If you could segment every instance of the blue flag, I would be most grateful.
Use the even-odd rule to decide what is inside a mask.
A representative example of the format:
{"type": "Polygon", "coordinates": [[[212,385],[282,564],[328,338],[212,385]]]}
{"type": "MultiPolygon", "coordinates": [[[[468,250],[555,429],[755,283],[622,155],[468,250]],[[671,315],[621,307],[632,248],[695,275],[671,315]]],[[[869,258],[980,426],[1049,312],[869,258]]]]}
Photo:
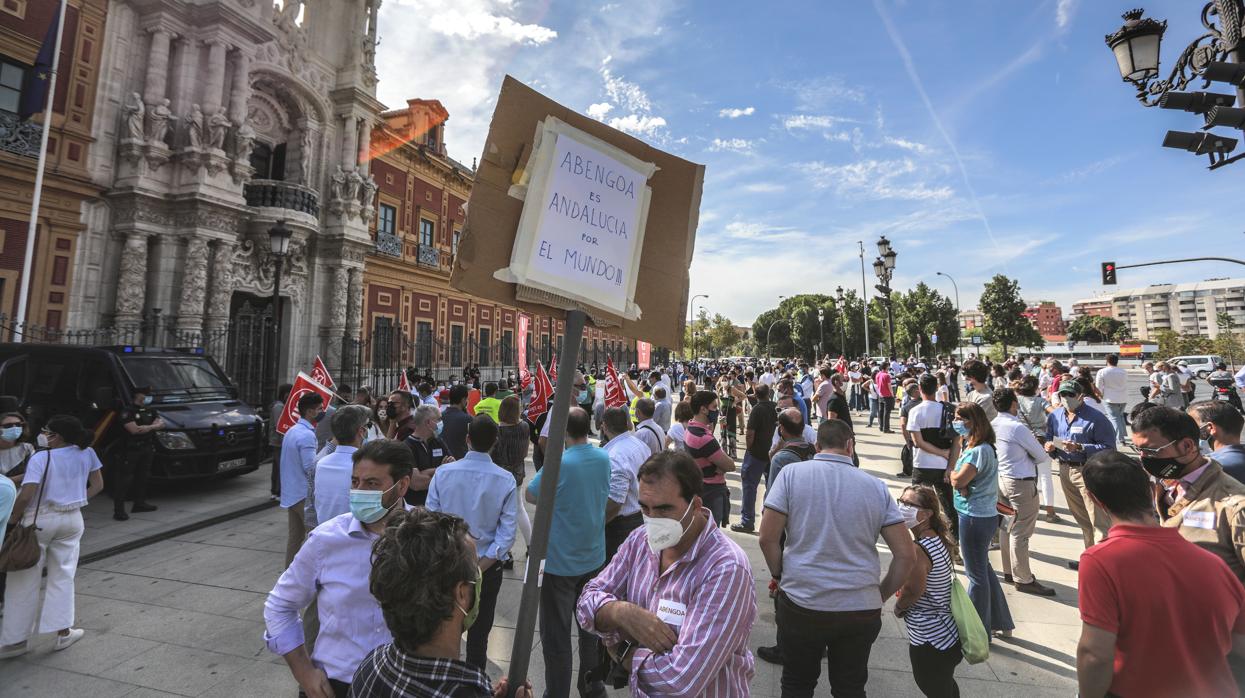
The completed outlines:
{"type": "Polygon", "coordinates": [[[57,31],[59,23],[60,6],[58,5],[32,68],[28,75],[23,89],[19,106],[19,118],[24,121],[33,115],[44,111],[47,104],[49,88],[52,75],[52,66],[57,40],[57,31]]]}

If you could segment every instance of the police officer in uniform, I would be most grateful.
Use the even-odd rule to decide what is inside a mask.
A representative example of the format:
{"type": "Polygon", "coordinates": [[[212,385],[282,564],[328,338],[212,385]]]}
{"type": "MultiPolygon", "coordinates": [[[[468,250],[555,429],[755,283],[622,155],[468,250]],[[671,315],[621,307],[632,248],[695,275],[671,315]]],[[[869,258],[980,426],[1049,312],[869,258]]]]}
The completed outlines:
{"type": "Polygon", "coordinates": [[[128,495],[132,493],[134,502],[131,508],[132,513],[153,512],[158,508],[145,501],[148,477],[154,453],[155,431],[165,429],[165,423],[150,406],[152,400],[150,387],[141,386],[133,390],[133,402],[120,412],[120,422],[124,430],[124,448],[122,457],[115,464],[116,472],[112,475],[110,495],[114,502],[114,519],[120,521],[129,520],[124,506],[128,495]]]}

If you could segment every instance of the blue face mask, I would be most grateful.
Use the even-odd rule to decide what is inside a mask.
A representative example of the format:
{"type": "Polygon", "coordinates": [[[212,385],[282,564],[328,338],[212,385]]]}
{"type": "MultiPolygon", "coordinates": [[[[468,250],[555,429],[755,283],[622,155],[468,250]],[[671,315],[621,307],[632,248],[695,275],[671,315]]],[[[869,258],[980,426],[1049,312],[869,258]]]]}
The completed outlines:
{"type": "Polygon", "coordinates": [[[154,400],[153,396],[148,395],[143,398],[142,405],[147,406],[153,404],[154,400]]]}
{"type": "Polygon", "coordinates": [[[351,512],[360,522],[367,524],[373,523],[384,517],[392,506],[386,508],[383,504],[383,498],[384,494],[396,487],[396,483],[385,491],[350,489],[349,494],[349,501],[351,512]]]}
{"type": "Polygon", "coordinates": [[[0,439],[9,442],[16,442],[21,436],[24,429],[20,426],[14,426],[12,427],[7,427],[0,431],[0,439]]]}
{"type": "Polygon", "coordinates": [[[962,436],[967,436],[970,434],[970,430],[967,424],[961,420],[954,420],[952,426],[956,433],[962,436]]]}

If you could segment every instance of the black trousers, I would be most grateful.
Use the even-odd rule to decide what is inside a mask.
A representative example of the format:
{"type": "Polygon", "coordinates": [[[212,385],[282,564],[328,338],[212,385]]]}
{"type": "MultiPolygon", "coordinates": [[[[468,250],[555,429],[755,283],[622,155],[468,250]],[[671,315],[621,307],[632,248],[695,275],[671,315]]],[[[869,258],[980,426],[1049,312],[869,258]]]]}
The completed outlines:
{"type": "Polygon", "coordinates": [[[890,432],[890,418],[895,406],[895,401],[894,397],[883,397],[879,399],[879,418],[881,431],[886,432],[890,432]]]}
{"type": "Polygon", "coordinates": [[[944,480],[946,471],[942,469],[924,468],[913,468],[912,485],[930,485],[937,491],[943,510],[944,515],[949,519],[952,534],[958,541],[958,516],[954,508],[952,488],[950,484],[944,480]]]}
{"type": "Polygon", "coordinates": [[[958,640],[953,646],[945,650],[939,650],[929,644],[923,644],[919,646],[909,645],[909,651],[914,679],[922,693],[929,698],[958,698],[959,694],[958,686],[954,679],[954,671],[964,658],[961,645],[958,640]]]}
{"type": "Polygon", "coordinates": [[[498,561],[482,574],[478,614],[475,621],[467,633],[466,650],[466,662],[486,672],[488,639],[494,622],[497,600],[503,578],[502,561],[498,561]]]}
{"type": "Polygon", "coordinates": [[[783,698],[812,698],[820,675],[822,658],[826,657],[828,678],[834,698],[864,697],[868,674],[868,662],[871,648],[879,633],[882,625],[880,609],[860,611],[831,612],[817,611],[801,608],[780,591],[777,597],[777,612],[778,644],[782,649],[784,661],[781,683],[783,698]]]}
{"type": "Polygon", "coordinates": [[[623,516],[618,516],[605,524],[606,565],[610,562],[620,546],[634,530],[644,523],[641,512],[623,516]]]}
{"type": "Polygon", "coordinates": [[[281,446],[276,446],[272,448],[273,453],[273,457],[270,476],[270,494],[276,496],[280,496],[280,482],[281,484],[280,472],[281,446]]]}
{"type": "MultiPolygon", "coordinates": [[[[335,698],[348,698],[349,694],[350,684],[329,678],[329,682],[334,694],[335,698]]],[[[306,693],[300,689],[299,694],[299,698],[306,698],[306,693]]]]}
{"type": "Polygon", "coordinates": [[[124,511],[126,498],[130,499],[136,503],[143,503],[146,499],[148,478],[154,453],[153,449],[126,449],[121,457],[112,465],[115,469],[111,479],[110,495],[114,502],[114,510],[124,511]]]}
{"type": "MultiPolygon", "coordinates": [[[[574,621],[576,603],[585,584],[596,576],[598,569],[581,576],[562,576],[545,573],[540,591],[539,619],[540,623],[540,636],[545,667],[545,698],[569,698],[573,665],[571,642],[572,625],[574,621]]],[[[598,655],[598,641],[596,636],[580,628],[578,640],[580,663],[576,685],[582,691],[585,686],[586,674],[596,667],[598,655]]]]}

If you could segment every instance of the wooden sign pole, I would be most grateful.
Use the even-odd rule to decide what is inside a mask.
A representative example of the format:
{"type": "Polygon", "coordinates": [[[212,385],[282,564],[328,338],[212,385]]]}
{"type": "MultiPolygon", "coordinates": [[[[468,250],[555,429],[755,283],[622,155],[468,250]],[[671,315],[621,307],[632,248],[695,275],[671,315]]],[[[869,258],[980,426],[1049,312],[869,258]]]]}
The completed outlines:
{"type": "Polygon", "coordinates": [[[517,690],[526,681],[535,627],[539,611],[541,571],[546,555],[564,446],[567,416],[570,408],[586,315],[582,310],[572,310],[567,313],[565,339],[558,363],[558,379],[554,395],[554,403],[549,416],[549,434],[542,469],[542,479],[536,512],[532,525],[532,533],[518,618],[516,625],[509,669],[509,698],[514,698],[517,690]]]}

